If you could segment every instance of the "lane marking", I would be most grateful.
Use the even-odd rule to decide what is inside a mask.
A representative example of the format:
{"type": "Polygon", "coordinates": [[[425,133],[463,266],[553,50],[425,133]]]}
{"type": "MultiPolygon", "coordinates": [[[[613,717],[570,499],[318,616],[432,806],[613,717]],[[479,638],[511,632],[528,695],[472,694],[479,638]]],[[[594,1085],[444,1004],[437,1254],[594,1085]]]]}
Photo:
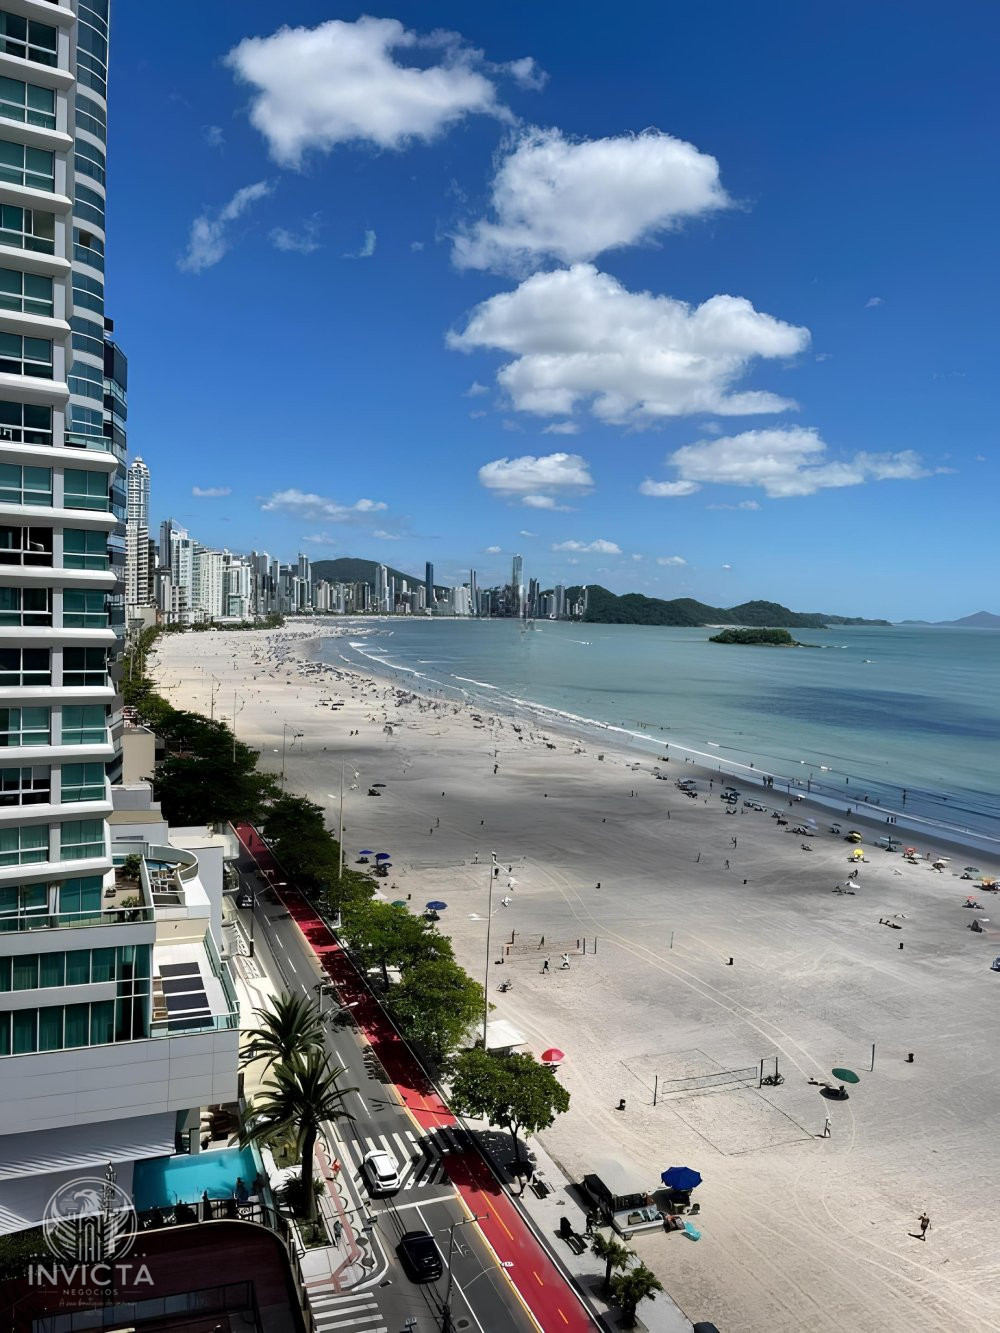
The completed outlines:
{"type": "Polygon", "coordinates": [[[536,1270],[532,1270],[535,1278],[539,1285],[544,1286],[545,1284],[543,1280],[540,1276],[536,1270]]]}

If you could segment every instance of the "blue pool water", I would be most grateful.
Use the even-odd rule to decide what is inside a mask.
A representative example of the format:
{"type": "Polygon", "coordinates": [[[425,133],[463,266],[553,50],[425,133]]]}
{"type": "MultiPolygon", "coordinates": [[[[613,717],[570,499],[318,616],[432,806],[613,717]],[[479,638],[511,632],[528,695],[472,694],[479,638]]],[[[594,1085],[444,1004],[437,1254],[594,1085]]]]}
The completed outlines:
{"type": "Polygon", "coordinates": [[[141,1212],[182,1202],[194,1204],[200,1201],[206,1191],[210,1198],[229,1198],[233,1196],[237,1179],[241,1177],[249,1190],[260,1169],[252,1148],[233,1148],[150,1160],[136,1163],[133,1175],[133,1198],[136,1209],[141,1212]]]}

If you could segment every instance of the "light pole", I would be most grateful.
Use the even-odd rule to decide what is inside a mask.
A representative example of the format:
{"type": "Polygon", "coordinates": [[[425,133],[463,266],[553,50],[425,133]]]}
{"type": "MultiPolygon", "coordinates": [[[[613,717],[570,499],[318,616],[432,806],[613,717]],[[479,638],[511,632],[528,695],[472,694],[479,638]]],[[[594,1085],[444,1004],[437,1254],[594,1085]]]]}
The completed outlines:
{"type": "Polygon", "coordinates": [[[214,710],[215,696],[217,688],[221,688],[221,682],[214,675],[210,673],[210,677],[214,684],[215,688],[210,687],[210,721],[214,721],[214,710]]]}
{"type": "Polygon", "coordinates": [[[282,755],[281,776],[281,781],[284,785],[286,774],[286,744],[288,731],[291,730],[293,734],[293,741],[304,736],[304,732],[297,732],[292,724],[283,723],[281,757],[282,755]]]}
{"type": "Polygon", "coordinates": [[[492,894],[494,882],[499,873],[499,868],[495,851],[491,855],[491,863],[489,869],[488,907],[487,914],[484,989],[483,1030],[483,1051],[488,1053],[487,1032],[487,1025],[489,1005],[489,975],[491,955],[492,894]]]}
{"type": "Polygon", "coordinates": [[[237,709],[237,693],[234,688],[233,705],[233,717],[232,732],[233,736],[232,743],[232,759],[234,766],[236,761],[236,746],[237,742],[236,729],[236,721],[238,713],[242,711],[245,704],[241,703],[237,709]]]}
{"type": "MultiPolygon", "coordinates": [[[[339,801],[339,859],[338,882],[342,880],[344,865],[344,796],[346,765],[346,761],[342,761],[342,768],[339,801]]],[[[358,771],[354,771],[353,775],[356,785],[359,775],[358,771]]]]}
{"type": "Polygon", "coordinates": [[[255,953],[255,922],[257,898],[256,893],[256,883],[251,882],[251,928],[249,946],[249,957],[254,959],[255,953]]]}
{"type": "Polygon", "coordinates": [[[470,1217],[450,1224],[449,1229],[449,1239],[447,1265],[448,1269],[448,1281],[442,1311],[442,1333],[451,1333],[451,1298],[453,1286],[452,1263],[455,1230],[459,1227],[487,1219],[490,1214],[483,1214],[470,1217]]]}

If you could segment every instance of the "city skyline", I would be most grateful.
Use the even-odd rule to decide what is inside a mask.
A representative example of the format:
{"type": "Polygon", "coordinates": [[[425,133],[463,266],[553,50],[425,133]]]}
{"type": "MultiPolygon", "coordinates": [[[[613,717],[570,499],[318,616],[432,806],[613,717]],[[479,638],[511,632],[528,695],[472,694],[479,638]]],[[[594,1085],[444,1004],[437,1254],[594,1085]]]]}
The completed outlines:
{"type": "Polygon", "coordinates": [[[173,15],[128,6],[118,18],[119,80],[136,113],[111,129],[121,186],[114,206],[125,259],[143,263],[142,290],[112,275],[114,303],[139,372],[131,391],[136,448],[163,474],[163,510],[214,545],[390,559],[418,571],[429,557],[447,583],[474,565],[498,584],[518,551],[546,583],[580,581],[721,605],[756,596],[877,616],[944,618],[989,605],[993,590],[969,516],[972,498],[997,484],[990,440],[992,333],[981,275],[993,265],[986,227],[996,201],[984,104],[998,18],[911,6],[903,31],[890,13],[855,6],[811,18],[786,0],[761,16],[729,2],[676,14],[648,4],[614,33],[568,22],[565,7],[435,5],[420,15],[359,20],[354,10],[303,0],[281,13],[256,1],[199,11],[194,43],[173,15]],[[257,370],[270,360],[263,329],[295,331],[295,393],[257,370]],[[406,98],[423,69],[441,82],[442,107],[420,121],[406,98]],[[160,375],[163,347],[184,347],[184,375],[160,375]],[[163,125],[163,161],[150,157],[143,126],[163,125]],[[178,180],[150,218],[164,164],[178,180]],[[711,50],[715,78],[682,53],[711,50]],[[428,34],[457,33],[443,54],[428,34]],[[383,123],[365,108],[392,106],[383,123]]]}

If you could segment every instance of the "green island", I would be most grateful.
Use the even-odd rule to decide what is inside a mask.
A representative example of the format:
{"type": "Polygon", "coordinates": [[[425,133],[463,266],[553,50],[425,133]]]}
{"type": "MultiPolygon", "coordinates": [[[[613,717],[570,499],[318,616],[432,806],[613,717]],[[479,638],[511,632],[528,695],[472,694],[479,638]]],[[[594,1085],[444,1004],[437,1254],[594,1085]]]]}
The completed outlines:
{"type": "Polygon", "coordinates": [[[754,627],[756,628],[741,628],[725,629],[710,638],[709,642],[715,643],[780,647],[807,647],[812,646],[795,641],[787,630],[776,628],[754,627]]]}

